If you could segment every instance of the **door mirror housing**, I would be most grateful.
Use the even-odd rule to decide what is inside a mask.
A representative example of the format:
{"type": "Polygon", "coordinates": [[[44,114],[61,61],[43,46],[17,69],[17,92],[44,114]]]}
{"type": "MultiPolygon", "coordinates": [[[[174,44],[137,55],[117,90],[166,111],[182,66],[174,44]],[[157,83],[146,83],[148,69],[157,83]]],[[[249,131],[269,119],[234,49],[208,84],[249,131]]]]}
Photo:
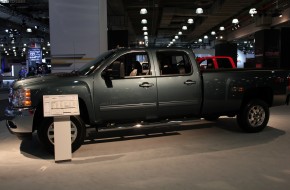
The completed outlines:
{"type": "Polygon", "coordinates": [[[123,63],[118,61],[114,61],[112,64],[103,71],[102,72],[102,77],[106,80],[119,79],[124,78],[124,65],[123,63]]]}

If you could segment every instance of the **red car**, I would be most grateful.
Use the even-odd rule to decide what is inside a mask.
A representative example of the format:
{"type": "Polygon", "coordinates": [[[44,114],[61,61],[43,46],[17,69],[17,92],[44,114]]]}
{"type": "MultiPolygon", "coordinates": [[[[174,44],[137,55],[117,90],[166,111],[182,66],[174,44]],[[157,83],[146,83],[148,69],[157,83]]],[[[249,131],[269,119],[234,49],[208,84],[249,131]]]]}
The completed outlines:
{"type": "Polygon", "coordinates": [[[199,64],[201,69],[217,69],[232,68],[236,68],[236,65],[232,58],[228,56],[210,56],[206,57],[200,57],[196,58],[197,63],[199,64]]]}

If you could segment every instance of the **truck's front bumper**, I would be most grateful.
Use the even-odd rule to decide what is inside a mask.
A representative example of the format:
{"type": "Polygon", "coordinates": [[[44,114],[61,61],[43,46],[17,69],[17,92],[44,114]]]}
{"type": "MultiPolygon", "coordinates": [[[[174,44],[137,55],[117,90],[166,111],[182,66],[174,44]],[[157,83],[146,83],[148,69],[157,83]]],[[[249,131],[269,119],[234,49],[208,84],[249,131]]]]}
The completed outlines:
{"type": "Polygon", "coordinates": [[[33,130],[33,118],[35,110],[34,108],[28,108],[16,109],[9,107],[8,106],[5,110],[6,125],[9,131],[13,134],[14,134],[21,139],[28,137],[31,137],[33,130]]]}

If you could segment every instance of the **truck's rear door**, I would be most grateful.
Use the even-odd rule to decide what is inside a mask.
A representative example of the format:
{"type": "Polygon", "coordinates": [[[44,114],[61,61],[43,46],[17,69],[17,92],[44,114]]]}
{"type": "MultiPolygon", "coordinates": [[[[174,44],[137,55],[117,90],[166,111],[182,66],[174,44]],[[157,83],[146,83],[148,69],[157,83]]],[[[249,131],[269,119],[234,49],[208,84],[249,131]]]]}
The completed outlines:
{"type": "Polygon", "coordinates": [[[194,58],[193,53],[191,56],[189,51],[181,50],[156,50],[156,57],[157,78],[158,102],[158,115],[161,117],[172,116],[176,116],[195,115],[199,114],[201,103],[202,98],[201,81],[196,67],[194,58]]]}

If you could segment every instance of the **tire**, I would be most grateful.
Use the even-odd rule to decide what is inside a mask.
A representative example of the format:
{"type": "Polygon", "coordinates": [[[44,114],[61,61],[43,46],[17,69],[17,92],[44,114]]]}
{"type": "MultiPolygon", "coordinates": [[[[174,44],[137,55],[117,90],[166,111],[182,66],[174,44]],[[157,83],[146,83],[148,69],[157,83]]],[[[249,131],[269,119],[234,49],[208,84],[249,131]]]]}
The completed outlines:
{"type": "Polygon", "coordinates": [[[270,113],[268,105],[265,102],[261,100],[256,99],[249,102],[244,106],[242,107],[241,111],[237,116],[237,121],[239,126],[246,132],[253,133],[262,131],[267,125],[269,120],[269,115],[270,113]]]}
{"type": "MultiPolygon", "coordinates": [[[[44,118],[42,122],[37,131],[38,137],[40,141],[43,145],[46,150],[51,153],[54,153],[54,131],[53,127],[54,125],[53,118],[44,118]]],[[[72,139],[71,137],[72,143],[72,152],[76,151],[79,147],[80,148],[84,141],[85,137],[85,125],[79,116],[70,116],[71,124],[71,129],[72,139]]]]}

